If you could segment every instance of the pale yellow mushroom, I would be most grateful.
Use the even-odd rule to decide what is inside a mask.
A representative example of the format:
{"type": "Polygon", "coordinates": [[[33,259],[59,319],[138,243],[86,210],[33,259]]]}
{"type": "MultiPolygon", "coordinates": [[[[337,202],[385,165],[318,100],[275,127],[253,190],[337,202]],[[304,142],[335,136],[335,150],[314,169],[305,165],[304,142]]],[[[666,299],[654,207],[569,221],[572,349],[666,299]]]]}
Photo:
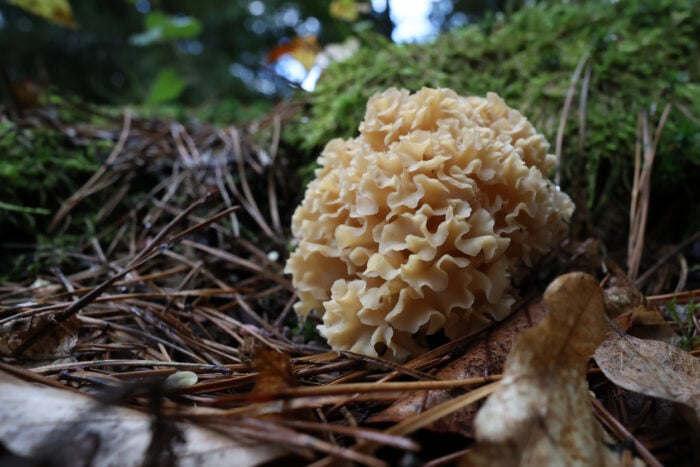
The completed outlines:
{"type": "Polygon", "coordinates": [[[331,347],[401,361],[427,350],[426,336],[442,331],[452,340],[509,315],[516,294],[510,282],[565,237],[574,207],[572,201],[547,178],[555,159],[548,152],[549,144],[518,111],[510,108],[495,92],[482,97],[461,97],[449,89],[422,89],[414,94],[393,88],[370,98],[358,138],[330,140],[320,157],[315,179],[309,184],[303,201],[293,215],[292,231],[299,244],[285,265],[300,298],[294,309],[303,318],[313,311],[323,317],[319,330],[331,347]]]}

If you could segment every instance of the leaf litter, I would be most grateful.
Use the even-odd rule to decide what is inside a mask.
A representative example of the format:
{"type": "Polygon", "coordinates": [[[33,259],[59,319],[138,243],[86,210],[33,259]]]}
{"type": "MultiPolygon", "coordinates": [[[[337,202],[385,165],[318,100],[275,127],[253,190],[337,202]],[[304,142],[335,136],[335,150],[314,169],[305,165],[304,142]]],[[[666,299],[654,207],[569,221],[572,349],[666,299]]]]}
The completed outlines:
{"type": "Polygon", "coordinates": [[[588,400],[588,385],[585,377],[588,360],[604,337],[608,329],[602,292],[597,282],[592,276],[582,273],[569,273],[556,279],[545,291],[544,301],[549,313],[538,325],[522,333],[505,363],[504,376],[500,386],[480,410],[475,421],[477,445],[464,457],[462,465],[470,465],[618,465],[618,456],[604,443],[602,430],[595,419],[588,400]]]}
{"type": "MultiPolygon", "coordinates": [[[[565,276],[555,282],[561,290],[545,297],[546,307],[536,301],[520,308],[511,319],[481,334],[446,343],[402,366],[345,352],[331,352],[291,316],[294,291],[282,273],[287,235],[281,221],[295,203],[286,177],[295,170],[289,159],[277,156],[280,127],[294,110],[280,106],[269,118],[238,127],[216,128],[197,121],[185,124],[137,117],[127,111],[120,115],[98,114],[100,123],[75,125],[38,112],[16,120],[21,126],[54,126],[76,145],[105,138],[115,145],[102,167],[58,211],[51,226],[59,232],[71,230],[71,219],[99,204],[95,231],[69,257],[70,261],[22,281],[0,285],[0,337],[2,398],[0,440],[9,454],[35,461],[57,445],[83,446],[66,460],[137,459],[150,466],[166,460],[236,463],[242,465],[262,459],[293,459],[333,466],[342,461],[378,466],[413,460],[435,466],[453,462],[471,449],[465,462],[478,462],[480,452],[505,441],[508,447],[496,453],[512,463],[516,452],[537,460],[549,456],[549,461],[591,456],[604,463],[616,458],[609,447],[632,438],[635,453],[654,465],[646,445],[662,453],[667,446],[685,442],[677,430],[639,439],[611,399],[600,396],[625,384],[604,380],[598,369],[586,365],[600,337],[599,304],[581,303],[581,290],[596,298],[600,292],[593,280],[565,276]],[[448,447],[429,444],[424,434],[435,429],[457,435],[459,441],[448,447]],[[135,449],[128,455],[120,448],[108,426],[129,438],[135,449]],[[547,308],[580,312],[541,319],[547,308]],[[146,192],[135,172],[155,183],[146,192]],[[473,415],[488,396],[477,420],[475,445],[473,415]],[[589,398],[587,379],[602,401],[589,398]],[[606,437],[595,416],[617,440],[606,437]],[[564,292],[570,285],[573,280],[582,289],[564,292]]],[[[650,308],[636,309],[622,303],[615,323],[624,330],[645,328],[645,324],[668,325],[650,308]]],[[[96,110],[66,100],[63,104],[90,122],[96,110]]],[[[621,291],[633,295],[637,308],[645,303],[632,284],[623,284],[621,291]]]]}

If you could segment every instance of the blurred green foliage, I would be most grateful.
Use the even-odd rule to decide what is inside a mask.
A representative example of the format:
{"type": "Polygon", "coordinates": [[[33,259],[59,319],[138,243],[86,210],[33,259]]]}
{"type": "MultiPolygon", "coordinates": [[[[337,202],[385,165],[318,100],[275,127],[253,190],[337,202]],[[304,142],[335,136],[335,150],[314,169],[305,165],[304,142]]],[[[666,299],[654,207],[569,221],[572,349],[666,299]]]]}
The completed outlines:
{"type": "Polygon", "coordinates": [[[146,31],[132,35],[129,39],[130,44],[141,46],[146,46],[173,40],[193,39],[201,33],[202,29],[202,25],[200,21],[190,16],[168,16],[160,12],[151,12],[145,15],[145,21],[146,31]]]}
{"type": "Polygon", "coordinates": [[[169,68],[165,68],[158,73],[151,85],[148,100],[148,104],[157,104],[169,101],[175,99],[181,95],[186,85],[185,81],[181,79],[173,69],[169,68]]]}
{"type": "MultiPolygon", "coordinates": [[[[577,65],[584,55],[589,55],[590,75],[585,112],[585,135],[582,144],[583,168],[577,165],[579,150],[579,92],[574,100],[567,125],[562,154],[565,184],[584,173],[589,203],[597,215],[603,215],[613,201],[615,207],[628,207],[638,112],[647,111],[657,120],[665,103],[675,104],[663,133],[658,150],[652,193],[661,200],[669,190],[684,194],[685,206],[697,206],[698,192],[692,188],[700,174],[700,136],[698,125],[700,114],[700,3],[692,0],[628,0],[617,2],[597,0],[573,2],[541,2],[508,15],[495,14],[478,24],[444,34],[432,43],[417,45],[395,45],[376,35],[364,36],[365,47],[349,60],[331,65],[323,74],[316,90],[310,97],[309,112],[294,126],[288,127],[283,138],[291,148],[304,147],[306,161],[316,156],[327,141],[336,137],[346,138],[355,135],[369,95],[392,86],[416,90],[423,86],[450,88],[463,95],[484,95],[488,91],[496,91],[513,107],[519,109],[552,143],[552,152],[565,97],[577,65]]],[[[688,221],[697,218],[698,207],[686,213],[688,221]]]]}
{"type": "Polygon", "coordinates": [[[79,25],[79,29],[67,29],[40,19],[15,6],[0,1],[0,45],[1,67],[11,83],[29,79],[64,93],[69,93],[91,102],[110,105],[143,104],[155,107],[165,103],[174,103],[182,107],[202,107],[211,105],[226,113],[216,115],[216,120],[229,123],[249,119],[246,109],[270,108],[276,99],[294,90],[277,75],[272,65],[266,61],[266,54],[281,41],[299,34],[319,33],[321,43],[339,41],[353,32],[351,26],[329,16],[328,2],[291,2],[284,0],[267,0],[261,3],[250,0],[214,0],[205,2],[192,0],[152,1],[137,0],[102,2],[90,0],[71,0],[73,15],[79,25]]]}

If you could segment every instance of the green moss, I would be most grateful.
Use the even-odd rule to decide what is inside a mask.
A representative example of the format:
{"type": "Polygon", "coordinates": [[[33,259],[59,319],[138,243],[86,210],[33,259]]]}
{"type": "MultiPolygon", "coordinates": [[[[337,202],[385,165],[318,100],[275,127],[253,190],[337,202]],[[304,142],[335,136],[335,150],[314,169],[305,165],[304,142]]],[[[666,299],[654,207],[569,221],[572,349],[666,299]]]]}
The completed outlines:
{"type": "Polygon", "coordinates": [[[3,230],[11,227],[25,231],[32,232],[40,225],[46,224],[42,220],[59,205],[61,198],[69,196],[99,165],[98,159],[107,148],[102,145],[76,146],[63,135],[57,131],[45,128],[23,128],[10,121],[2,121],[0,125],[0,152],[2,159],[0,166],[0,199],[3,203],[0,207],[2,214],[0,226],[3,230]]]}
{"type": "Polygon", "coordinates": [[[675,298],[667,304],[667,308],[672,319],[678,329],[680,336],[678,346],[682,349],[689,352],[695,350],[696,347],[700,345],[700,335],[698,335],[698,331],[695,327],[695,323],[693,317],[697,309],[697,305],[692,298],[685,306],[676,305],[675,298]]]}
{"type": "Polygon", "coordinates": [[[88,145],[78,144],[57,130],[47,127],[37,128],[21,126],[11,121],[2,121],[0,125],[0,207],[0,262],[5,265],[0,276],[14,279],[27,277],[38,269],[63,263],[68,257],[62,252],[75,250],[78,237],[85,239],[85,223],[88,219],[84,215],[72,216],[70,220],[80,234],[68,235],[64,232],[48,235],[47,227],[52,215],[69,196],[78,189],[99,166],[100,160],[104,158],[111,148],[112,142],[102,141],[92,142],[88,145]]]}
{"type": "MultiPolygon", "coordinates": [[[[638,112],[656,108],[656,119],[667,102],[676,104],[666,125],[657,155],[654,182],[673,180],[677,184],[690,183],[700,164],[700,139],[697,120],[700,116],[700,49],[696,46],[700,32],[700,3],[690,0],[630,0],[619,2],[600,1],[538,3],[507,16],[496,16],[480,24],[446,33],[432,43],[415,45],[396,45],[380,38],[369,38],[370,44],[347,61],[331,65],[321,78],[305,118],[285,130],[284,139],[306,149],[306,161],[312,161],[327,141],[336,137],[346,138],[355,135],[367,100],[374,93],[393,86],[416,90],[423,86],[448,87],[464,95],[483,95],[489,91],[496,91],[513,107],[519,109],[554,144],[564,100],[575,69],[582,56],[588,53],[591,70],[586,111],[586,133],[582,148],[589,205],[599,214],[611,199],[621,206],[628,203],[638,112]]],[[[565,185],[581,172],[576,162],[579,152],[578,93],[569,115],[562,154],[565,185]]]]}

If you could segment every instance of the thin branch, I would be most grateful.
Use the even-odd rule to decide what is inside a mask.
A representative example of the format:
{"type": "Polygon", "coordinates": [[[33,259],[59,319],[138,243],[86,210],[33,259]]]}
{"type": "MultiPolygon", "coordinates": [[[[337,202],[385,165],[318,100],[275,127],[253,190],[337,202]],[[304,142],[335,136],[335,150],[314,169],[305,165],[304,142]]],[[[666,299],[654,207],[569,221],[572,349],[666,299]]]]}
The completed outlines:
{"type": "Polygon", "coordinates": [[[635,172],[636,178],[633,185],[632,201],[634,204],[630,207],[631,215],[630,236],[628,244],[628,277],[635,282],[638,274],[643,252],[650,196],[651,176],[657,148],[663,130],[672,107],[671,104],[667,104],[663,111],[658,124],[654,132],[653,141],[650,132],[650,123],[645,113],[641,118],[642,142],[644,153],[641,170],[637,170],[638,160],[638,149],[635,158],[635,172]]]}
{"type": "Polygon", "coordinates": [[[640,456],[646,463],[649,467],[663,467],[663,465],[647,450],[645,446],[630,433],[595,397],[591,396],[590,399],[595,413],[598,419],[622,441],[631,440],[634,444],[635,448],[640,456]]]}
{"type": "Polygon", "coordinates": [[[566,124],[578,81],[582,72],[584,66],[588,60],[590,55],[587,50],[581,57],[576,67],[569,86],[560,118],[556,139],[555,154],[556,158],[555,169],[555,183],[557,186],[561,184],[561,164],[563,141],[566,124]]]}

